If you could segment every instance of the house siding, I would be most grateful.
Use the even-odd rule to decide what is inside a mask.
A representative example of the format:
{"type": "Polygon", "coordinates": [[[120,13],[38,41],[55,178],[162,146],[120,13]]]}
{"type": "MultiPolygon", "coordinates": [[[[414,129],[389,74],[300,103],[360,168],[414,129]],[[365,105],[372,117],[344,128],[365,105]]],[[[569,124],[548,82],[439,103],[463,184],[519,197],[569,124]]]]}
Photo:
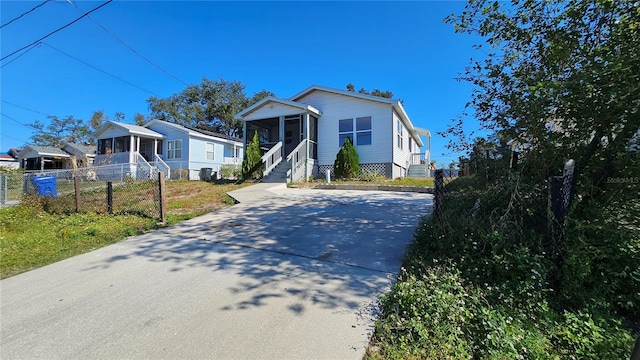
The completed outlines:
{"type": "Polygon", "coordinates": [[[416,141],[415,137],[410,134],[406,123],[402,122],[401,118],[394,109],[392,112],[393,119],[392,126],[393,158],[393,162],[394,166],[393,171],[393,178],[406,176],[407,164],[411,153],[419,153],[420,150],[416,141]],[[398,146],[397,139],[398,132],[397,129],[397,122],[401,120],[402,126],[403,145],[401,150],[398,146]],[[409,140],[411,137],[413,144],[413,152],[409,148],[409,140]]]}
{"type": "Polygon", "coordinates": [[[340,119],[371,116],[372,120],[372,145],[356,146],[359,157],[360,163],[392,163],[392,155],[390,150],[391,138],[389,134],[391,127],[391,105],[384,104],[322,91],[314,91],[295,101],[305,104],[310,105],[322,112],[322,116],[318,119],[318,165],[333,165],[339,148],[339,137],[338,124],[340,119]]]}
{"type": "MultiPolygon", "coordinates": [[[[170,125],[158,124],[149,128],[165,135],[165,139],[163,143],[163,158],[172,169],[189,169],[188,174],[188,178],[192,180],[198,180],[200,176],[200,169],[205,168],[210,168],[219,175],[220,173],[220,166],[225,163],[233,163],[233,159],[230,160],[226,158],[228,152],[225,148],[229,146],[233,147],[233,144],[213,138],[190,135],[187,130],[177,129],[170,125]],[[181,158],[168,159],[168,141],[182,140],[182,154],[181,158]],[[214,160],[208,160],[206,157],[206,143],[214,143],[214,160]]],[[[241,148],[241,142],[236,145],[241,148]]],[[[242,150],[239,155],[242,156],[242,150]]]]}

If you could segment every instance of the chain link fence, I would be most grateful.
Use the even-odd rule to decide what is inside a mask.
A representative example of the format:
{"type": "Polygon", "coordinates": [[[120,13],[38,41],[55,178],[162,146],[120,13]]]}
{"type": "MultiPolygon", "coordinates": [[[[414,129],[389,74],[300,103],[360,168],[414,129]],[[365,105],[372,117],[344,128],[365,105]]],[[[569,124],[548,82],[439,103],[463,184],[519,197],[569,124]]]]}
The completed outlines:
{"type": "Polygon", "coordinates": [[[433,217],[436,222],[442,223],[444,219],[445,190],[445,186],[450,182],[457,178],[458,173],[450,170],[439,169],[437,170],[432,170],[433,175],[434,179],[434,202],[433,217]]]}
{"type": "Polygon", "coordinates": [[[162,219],[162,204],[161,189],[162,179],[159,172],[154,169],[137,168],[129,166],[109,165],[110,166],[93,167],[69,170],[46,171],[20,174],[0,174],[0,207],[18,205],[26,196],[33,195],[45,197],[46,210],[55,213],[88,212],[118,214],[133,214],[146,217],[162,219]]]}

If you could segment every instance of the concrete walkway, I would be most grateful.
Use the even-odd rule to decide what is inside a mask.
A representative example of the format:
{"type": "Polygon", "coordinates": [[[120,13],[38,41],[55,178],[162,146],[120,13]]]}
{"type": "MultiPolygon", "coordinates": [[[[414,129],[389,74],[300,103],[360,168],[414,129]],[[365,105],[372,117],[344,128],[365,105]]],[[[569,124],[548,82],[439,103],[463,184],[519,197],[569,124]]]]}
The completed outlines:
{"type": "Polygon", "coordinates": [[[430,213],[432,198],[429,194],[274,188],[270,184],[247,188],[233,194],[244,199],[244,203],[154,232],[135,237],[104,248],[0,281],[0,358],[94,359],[136,358],[163,359],[360,359],[371,335],[379,296],[387,291],[398,270],[405,249],[421,216],[430,213]]]}

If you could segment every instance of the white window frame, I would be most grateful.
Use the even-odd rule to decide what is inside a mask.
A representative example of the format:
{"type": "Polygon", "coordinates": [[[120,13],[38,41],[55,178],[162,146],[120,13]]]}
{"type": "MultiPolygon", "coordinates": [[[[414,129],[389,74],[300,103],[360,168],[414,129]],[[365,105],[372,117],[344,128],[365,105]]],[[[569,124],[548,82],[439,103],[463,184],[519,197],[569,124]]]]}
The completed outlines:
{"type": "Polygon", "coordinates": [[[338,133],[339,145],[341,147],[345,141],[341,138],[345,135],[348,137],[350,137],[354,146],[368,146],[373,144],[373,135],[372,126],[373,120],[372,116],[369,115],[365,116],[357,116],[357,117],[338,119],[338,133]],[[369,133],[370,142],[363,144],[359,144],[357,139],[359,134],[365,134],[369,133]],[[369,123],[369,127],[365,129],[358,129],[357,127],[359,119],[367,119],[368,117],[369,123]],[[350,121],[351,125],[350,130],[346,131],[340,131],[340,121],[350,121]]]}
{"type": "Polygon", "coordinates": [[[403,129],[404,127],[401,121],[399,120],[398,119],[396,128],[397,132],[397,146],[401,151],[403,148],[404,138],[403,133],[403,129]]]}
{"type": "Polygon", "coordinates": [[[167,141],[167,159],[181,159],[182,157],[182,140],[178,139],[179,140],[173,140],[167,141]]]}
{"type": "Polygon", "coordinates": [[[207,142],[205,144],[205,156],[206,160],[211,161],[215,161],[215,143],[207,142]]]}

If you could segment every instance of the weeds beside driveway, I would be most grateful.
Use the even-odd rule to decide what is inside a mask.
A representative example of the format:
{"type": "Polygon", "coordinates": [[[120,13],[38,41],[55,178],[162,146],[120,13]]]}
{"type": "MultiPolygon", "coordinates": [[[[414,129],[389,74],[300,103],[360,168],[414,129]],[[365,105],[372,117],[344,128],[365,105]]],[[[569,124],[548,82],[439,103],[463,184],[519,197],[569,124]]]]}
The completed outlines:
{"type": "MultiPolygon", "coordinates": [[[[36,197],[27,198],[18,206],[0,209],[0,278],[5,278],[114,243],[133,235],[139,234],[159,228],[157,220],[133,215],[115,215],[88,213],[52,214],[45,211],[40,200],[36,197]]],[[[246,183],[241,185],[229,184],[218,184],[196,181],[166,181],[167,223],[173,224],[232,205],[233,201],[225,193],[252,184],[246,183]]]]}

